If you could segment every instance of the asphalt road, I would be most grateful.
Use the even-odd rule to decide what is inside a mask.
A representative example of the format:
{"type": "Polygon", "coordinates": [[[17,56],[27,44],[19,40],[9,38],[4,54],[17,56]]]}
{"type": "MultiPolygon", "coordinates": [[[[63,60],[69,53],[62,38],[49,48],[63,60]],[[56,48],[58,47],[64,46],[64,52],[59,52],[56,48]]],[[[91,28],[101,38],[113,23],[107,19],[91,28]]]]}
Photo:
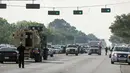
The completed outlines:
{"type": "Polygon", "coordinates": [[[34,61],[30,60],[31,61],[26,61],[25,64],[25,68],[23,69],[19,69],[17,64],[10,63],[0,64],[0,73],[122,73],[124,67],[128,66],[129,65],[124,65],[116,64],[112,65],[110,62],[110,58],[109,60],[108,56],[102,55],[101,56],[97,55],[92,55],[90,56],[86,54],[80,54],[79,56],[71,55],[65,56],[67,55],[61,54],[60,55],[56,55],[52,58],[48,58],[50,59],[46,61],[44,61],[41,63],[34,63],[34,61]]]}

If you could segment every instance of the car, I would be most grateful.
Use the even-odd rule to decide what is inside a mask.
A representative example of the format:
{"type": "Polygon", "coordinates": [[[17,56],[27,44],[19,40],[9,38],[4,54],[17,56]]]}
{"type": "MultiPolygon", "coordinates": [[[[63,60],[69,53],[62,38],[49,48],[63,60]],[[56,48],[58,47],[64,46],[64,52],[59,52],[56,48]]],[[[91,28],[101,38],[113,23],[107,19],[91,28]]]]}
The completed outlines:
{"type": "Polygon", "coordinates": [[[18,63],[18,60],[19,52],[18,52],[16,47],[4,47],[0,48],[0,63],[7,62],[14,62],[18,63]]]}
{"type": "Polygon", "coordinates": [[[112,49],[111,60],[111,64],[114,64],[114,62],[119,62],[128,63],[130,66],[130,47],[120,46],[115,46],[113,50],[112,49]]]}
{"type": "Polygon", "coordinates": [[[48,48],[48,56],[49,54],[51,58],[52,57],[54,56],[54,50],[52,48],[48,48]]]}
{"type": "Polygon", "coordinates": [[[60,52],[60,48],[58,47],[52,47],[52,48],[54,52],[54,54],[58,54],[60,52]]]}
{"type": "Polygon", "coordinates": [[[75,54],[77,57],[79,53],[79,49],[77,45],[68,45],[66,49],[66,55],[71,54],[75,54]]]}
{"type": "Polygon", "coordinates": [[[49,44],[47,45],[48,51],[48,56],[49,54],[51,58],[52,57],[54,56],[54,49],[53,48],[55,47],[51,47],[53,46],[49,44]]]}
{"type": "Polygon", "coordinates": [[[88,53],[88,55],[95,54],[101,55],[101,49],[98,47],[90,47],[88,53]]]}

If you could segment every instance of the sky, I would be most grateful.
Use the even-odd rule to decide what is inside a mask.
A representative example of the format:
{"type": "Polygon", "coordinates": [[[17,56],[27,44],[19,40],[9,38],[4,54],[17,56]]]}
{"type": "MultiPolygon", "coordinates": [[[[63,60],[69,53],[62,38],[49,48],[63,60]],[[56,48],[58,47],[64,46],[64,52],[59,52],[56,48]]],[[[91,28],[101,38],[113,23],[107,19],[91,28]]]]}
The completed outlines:
{"type": "MultiPolygon", "coordinates": [[[[105,39],[109,45],[111,43],[108,40],[111,34],[112,34],[109,29],[110,25],[114,22],[115,18],[113,18],[117,15],[126,14],[130,12],[129,6],[130,8],[130,3],[121,4],[115,5],[107,5],[106,7],[111,8],[111,13],[106,13],[108,14],[101,13],[101,8],[104,8],[105,6],[95,7],[90,7],[80,8],[78,9],[83,10],[83,15],[78,16],[74,15],[73,14],[73,10],[75,10],[78,8],[76,7],[84,6],[101,5],[109,4],[113,3],[117,3],[130,1],[130,0],[37,0],[33,3],[39,3],[42,5],[40,6],[51,7],[69,7],[73,6],[76,8],[55,8],[55,10],[59,10],[61,14],[58,16],[52,16],[48,15],[47,11],[50,10],[54,10],[51,8],[44,8],[32,10],[28,10],[24,7],[12,7],[8,6],[7,9],[0,9],[0,17],[2,17],[6,19],[11,23],[12,23],[23,20],[32,21],[36,21],[42,23],[44,23],[46,27],[50,21],[51,22],[55,19],[57,18],[66,20],[69,23],[73,26],[75,26],[77,29],[82,31],[86,33],[87,34],[92,33],[98,37],[98,38],[105,39]]],[[[3,0],[2,3],[7,3],[9,5],[20,5],[25,6],[27,2],[28,3],[32,3],[32,1],[28,1],[16,0],[5,1],[3,0]]]]}

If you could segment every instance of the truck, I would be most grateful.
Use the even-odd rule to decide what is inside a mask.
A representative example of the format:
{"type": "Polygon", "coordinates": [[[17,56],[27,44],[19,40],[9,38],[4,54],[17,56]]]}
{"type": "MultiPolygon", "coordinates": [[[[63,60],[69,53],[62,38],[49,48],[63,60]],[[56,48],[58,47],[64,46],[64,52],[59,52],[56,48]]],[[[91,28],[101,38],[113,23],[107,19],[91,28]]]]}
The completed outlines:
{"type": "Polygon", "coordinates": [[[24,54],[25,58],[30,59],[28,58],[32,58],[36,61],[34,62],[42,62],[42,58],[45,60],[47,60],[48,56],[47,40],[46,34],[45,36],[43,33],[43,26],[29,26],[28,28],[20,29],[19,29],[13,33],[13,43],[17,48],[20,44],[18,43],[22,42],[24,44],[22,45],[26,47],[26,51],[25,49],[24,54]]]}
{"type": "Polygon", "coordinates": [[[77,45],[67,45],[66,50],[66,55],[71,54],[75,54],[77,57],[79,53],[79,46],[77,45]]]}
{"type": "Polygon", "coordinates": [[[90,41],[88,42],[89,48],[88,55],[90,55],[94,53],[95,54],[101,55],[101,49],[104,49],[106,46],[106,44],[104,40],[99,40],[101,41],[90,41]]]}

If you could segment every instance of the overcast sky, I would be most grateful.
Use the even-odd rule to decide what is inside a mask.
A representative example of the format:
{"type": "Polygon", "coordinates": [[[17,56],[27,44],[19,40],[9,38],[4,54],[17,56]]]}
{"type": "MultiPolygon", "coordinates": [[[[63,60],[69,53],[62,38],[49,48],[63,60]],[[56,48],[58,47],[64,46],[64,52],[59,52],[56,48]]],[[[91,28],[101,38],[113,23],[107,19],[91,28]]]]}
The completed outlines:
{"type": "MultiPolygon", "coordinates": [[[[130,12],[129,6],[130,8],[130,3],[125,3],[127,4],[122,4],[116,5],[106,6],[109,7],[113,10],[111,11],[113,12],[105,14],[101,13],[101,8],[106,7],[104,6],[99,7],[95,7],[79,8],[82,9],[84,14],[80,16],[74,16],[73,14],[73,10],[77,9],[75,8],[56,8],[55,10],[60,10],[61,15],[59,16],[48,16],[47,13],[48,10],[52,10],[54,9],[48,8],[42,8],[38,10],[28,10],[24,7],[9,7],[6,9],[0,9],[0,17],[4,17],[6,19],[11,23],[23,20],[28,20],[35,21],[43,23],[47,26],[47,24],[57,18],[65,19],[65,20],[73,26],[75,26],[77,29],[82,31],[86,33],[87,34],[92,33],[96,35],[97,37],[102,38],[108,40],[111,34],[109,27],[114,20],[116,20],[113,18],[117,15],[120,15],[124,13],[126,14],[130,12]]],[[[117,3],[130,1],[130,0],[38,0],[34,2],[36,3],[40,3],[41,5],[41,6],[58,7],[78,6],[87,6],[104,4],[117,3]]],[[[27,3],[31,3],[31,1],[13,1],[15,0],[7,2],[8,1],[4,1],[1,3],[7,3],[9,5],[23,5],[23,6],[27,3]]]]}

